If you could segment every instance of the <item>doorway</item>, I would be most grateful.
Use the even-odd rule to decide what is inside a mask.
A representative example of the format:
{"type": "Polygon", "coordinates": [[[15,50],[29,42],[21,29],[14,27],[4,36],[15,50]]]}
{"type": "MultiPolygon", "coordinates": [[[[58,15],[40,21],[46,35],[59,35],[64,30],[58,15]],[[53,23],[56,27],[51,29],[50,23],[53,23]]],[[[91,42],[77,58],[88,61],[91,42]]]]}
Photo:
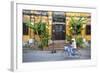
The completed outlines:
{"type": "Polygon", "coordinates": [[[65,33],[66,29],[65,23],[66,21],[65,13],[63,12],[58,12],[60,11],[56,12],[58,11],[54,12],[53,13],[53,17],[52,15],[53,19],[52,22],[53,20],[52,31],[52,39],[55,40],[65,40],[66,31],[65,33]]]}

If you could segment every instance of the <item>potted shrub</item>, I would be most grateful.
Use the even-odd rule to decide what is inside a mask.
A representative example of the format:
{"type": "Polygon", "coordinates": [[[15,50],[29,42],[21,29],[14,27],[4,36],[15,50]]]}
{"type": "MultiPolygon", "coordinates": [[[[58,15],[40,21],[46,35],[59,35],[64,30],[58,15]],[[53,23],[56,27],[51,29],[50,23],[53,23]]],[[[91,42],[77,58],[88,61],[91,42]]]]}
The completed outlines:
{"type": "Polygon", "coordinates": [[[40,22],[32,24],[30,23],[32,22],[27,22],[27,24],[26,25],[33,30],[34,34],[38,36],[39,38],[39,40],[35,39],[35,36],[34,39],[38,41],[38,47],[43,50],[44,47],[48,46],[49,35],[48,28],[47,29],[48,25],[47,24],[41,21],[40,22]]]}
{"type": "Polygon", "coordinates": [[[78,47],[80,47],[83,42],[82,43],[82,38],[78,38],[78,36],[79,36],[83,37],[81,36],[81,32],[83,29],[83,25],[87,24],[86,23],[86,21],[87,19],[83,17],[79,17],[78,19],[75,19],[75,17],[71,17],[70,23],[69,28],[70,26],[70,30],[69,30],[71,35],[72,35],[73,38],[75,38],[77,48],[78,47]]]}

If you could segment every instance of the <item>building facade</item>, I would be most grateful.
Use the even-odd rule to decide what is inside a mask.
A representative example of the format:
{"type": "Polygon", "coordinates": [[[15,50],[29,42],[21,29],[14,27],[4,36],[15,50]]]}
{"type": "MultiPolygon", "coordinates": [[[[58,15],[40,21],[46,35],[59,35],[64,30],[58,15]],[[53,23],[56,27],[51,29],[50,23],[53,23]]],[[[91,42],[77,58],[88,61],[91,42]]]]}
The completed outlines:
{"type": "Polygon", "coordinates": [[[75,19],[79,19],[79,17],[82,17],[87,18],[87,22],[86,22],[82,31],[81,32],[81,36],[87,40],[88,41],[92,40],[91,39],[91,15],[90,13],[82,12],[68,12],[54,11],[50,11],[34,10],[23,10],[23,26],[22,24],[23,28],[23,38],[22,36],[23,42],[26,42],[30,39],[34,38],[35,34],[34,36],[33,30],[25,25],[27,20],[28,21],[29,21],[33,24],[39,22],[41,19],[41,21],[46,23],[48,26],[49,36],[50,34],[51,39],[53,38],[55,40],[66,40],[66,35],[69,34],[70,34],[70,27],[69,29],[71,17],[74,17],[75,19]]]}

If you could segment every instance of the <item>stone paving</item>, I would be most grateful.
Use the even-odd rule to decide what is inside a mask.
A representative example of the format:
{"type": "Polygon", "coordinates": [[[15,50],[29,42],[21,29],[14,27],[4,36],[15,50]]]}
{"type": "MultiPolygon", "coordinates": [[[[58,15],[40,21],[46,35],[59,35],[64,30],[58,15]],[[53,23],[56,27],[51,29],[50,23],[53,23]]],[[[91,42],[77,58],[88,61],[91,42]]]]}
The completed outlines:
{"type": "Polygon", "coordinates": [[[68,56],[67,53],[61,50],[59,50],[55,53],[51,53],[51,51],[44,51],[34,50],[28,49],[24,49],[23,52],[23,57],[22,55],[23,59],[23,62],[35,62],[48,61],[57,61],[70,60],[80,60],[87,59],[91,59],[91,50],[89,49],[80,49],[79,51],[79,55],[73,56],[68,56]]]}

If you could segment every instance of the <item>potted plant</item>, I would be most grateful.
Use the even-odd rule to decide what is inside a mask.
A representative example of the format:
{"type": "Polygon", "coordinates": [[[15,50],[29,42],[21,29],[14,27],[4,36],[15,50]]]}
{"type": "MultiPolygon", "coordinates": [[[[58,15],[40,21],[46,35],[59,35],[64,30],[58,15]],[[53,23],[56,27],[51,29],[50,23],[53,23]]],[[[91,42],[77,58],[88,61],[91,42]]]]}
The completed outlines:
{"type": "Polygon", "coordinates": [[[78,46],[79,48],[81,44],[82,46],[82,38],[78,38],[78,36],[83,37],[81,36],[81,32],[83,29],[84,24],[85,25],[87,21],[86,22],[87,19],[83,17],[79,17],[78,19],[75,19],[75,17],[71,17],[70,24],[69,28],[70,26],[70,30],[69,30],[71,35],[72,35],[73,38],[75,38],[77,48],[78,46]]]}
{"type": "Polygon", "coordinates": [[[48,46],[49,34],[48,29],[48,25],[45,23],[41,21],[33,24],[30,23],[32,22],[27,22],[27,24],[26,25],[33,30],[34,34],[38,36],[39,38],[39,40],[38,40],[34,38],[34,39],[38,41],[38,47],[43,50],[44,47],[48,46]]]}

